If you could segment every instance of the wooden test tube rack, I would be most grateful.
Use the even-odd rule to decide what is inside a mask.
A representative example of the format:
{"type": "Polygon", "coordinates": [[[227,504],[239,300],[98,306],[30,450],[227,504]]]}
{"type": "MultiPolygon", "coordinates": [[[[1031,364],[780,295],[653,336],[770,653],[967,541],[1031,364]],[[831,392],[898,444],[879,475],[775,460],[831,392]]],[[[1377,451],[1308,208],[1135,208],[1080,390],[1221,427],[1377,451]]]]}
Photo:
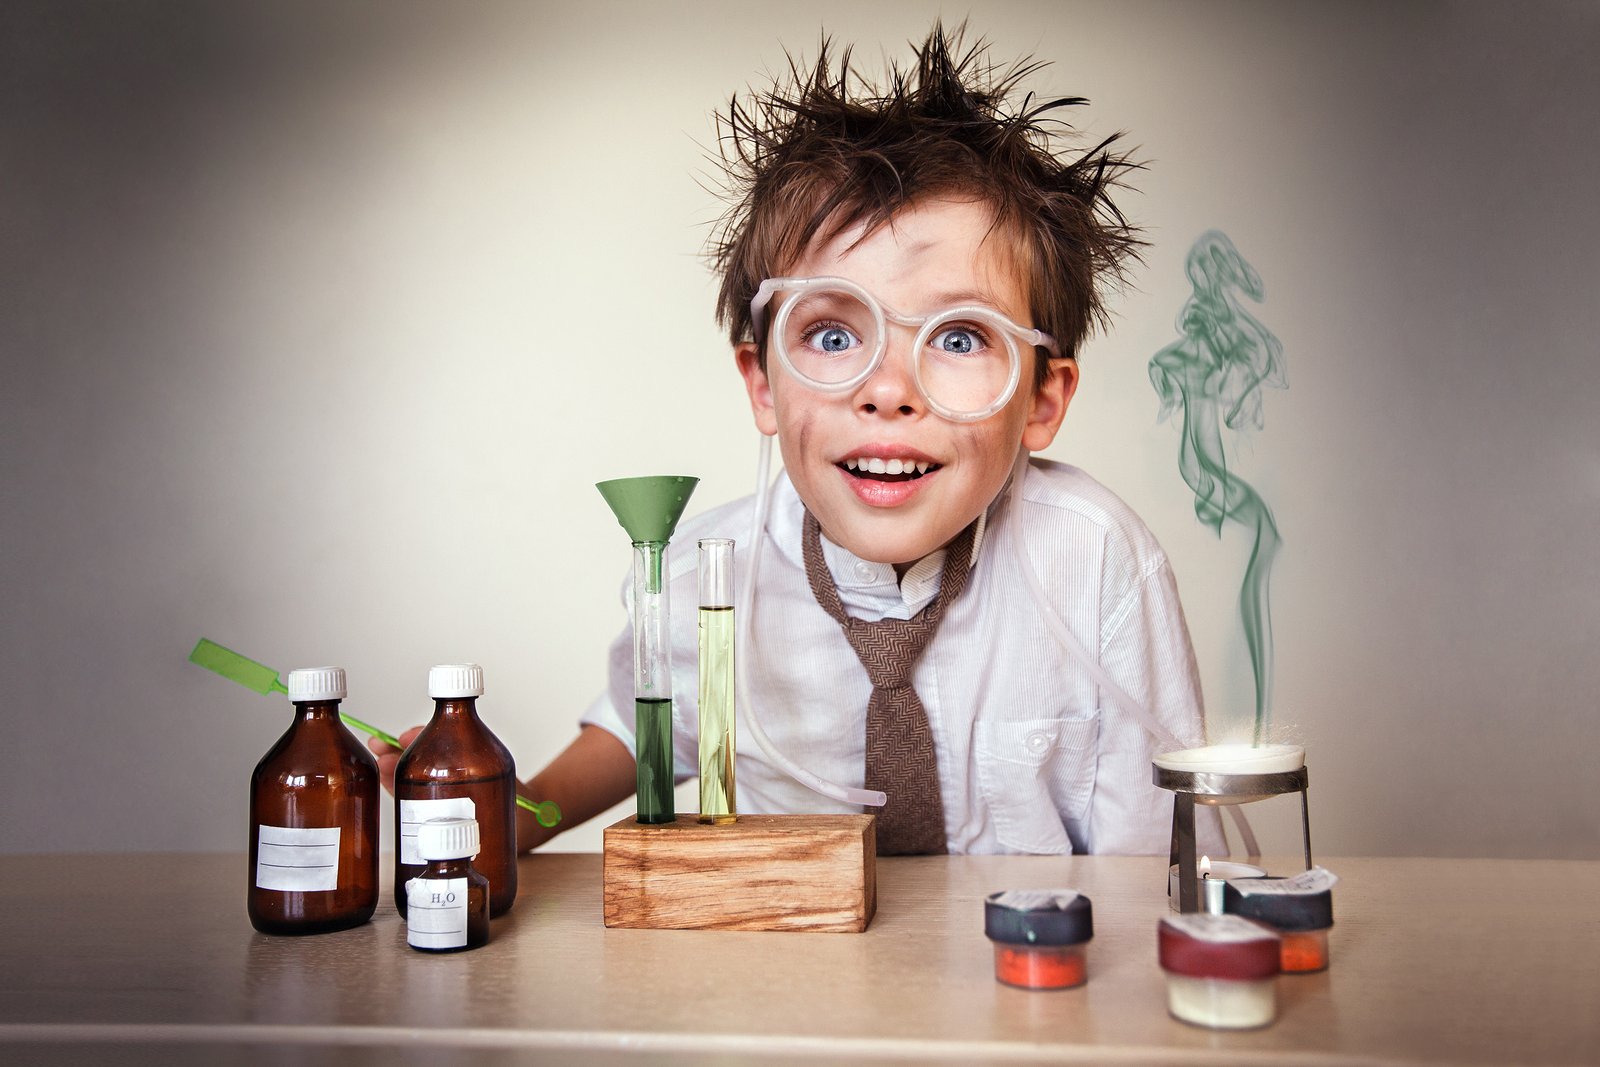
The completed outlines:
{"type": "Polygon", "coordinates": [[[604,922],[607,927],[642,928],[864,932],[875,914],[875,821],[872,815],[740,815],[734,824],[722,825],[701,824],[695,814],[682,814],[672,824],[644,825],[629,817],[604,829],[604,922]]]}

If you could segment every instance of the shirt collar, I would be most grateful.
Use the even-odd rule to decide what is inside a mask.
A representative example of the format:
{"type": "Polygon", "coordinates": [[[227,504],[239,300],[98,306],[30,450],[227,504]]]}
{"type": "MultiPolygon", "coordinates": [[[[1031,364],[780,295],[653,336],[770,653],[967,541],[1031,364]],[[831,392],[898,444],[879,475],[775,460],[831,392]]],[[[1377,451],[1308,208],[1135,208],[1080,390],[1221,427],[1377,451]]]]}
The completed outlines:
{"type": "MultiPolygon", "coordinates": [[[[910,619],[930,603],[937,594],[947,549],[937,549],[913,563],[902,578],[898,578],[893,565],[866,560],[833,543],[824,535],[821,541],[824,556],[839,592],[841,603],[851,616],[872,621],[887,618],[910,619]]],[[[803,559],[799,556],[800,534],[803,506],[785,474],[777,488],[782,506],[774,509],[771,533],[776,544],[797,565],[803,567],[803,559]]],[[[972,550],[974,565],[984,542],[988,515],[987,510],[978,516],[972,550]]]]}

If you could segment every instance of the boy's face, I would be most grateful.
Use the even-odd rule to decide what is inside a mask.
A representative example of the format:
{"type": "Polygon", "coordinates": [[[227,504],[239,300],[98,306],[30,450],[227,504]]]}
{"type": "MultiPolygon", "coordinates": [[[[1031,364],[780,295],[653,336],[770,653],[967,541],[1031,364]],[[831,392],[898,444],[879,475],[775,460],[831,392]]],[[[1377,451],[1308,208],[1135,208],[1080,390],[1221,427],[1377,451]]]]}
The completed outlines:
{"type": "MultiPolygon", "coordinates": [[[[916,330],[891,324],[884,361],[877,371],[853,392],[831,395],[818,392],[793,379],[775,358],[762,370],[755,344],[740,344],[735,352],[760,432],[777,435],[788,476],[829,539],[864,559],[891,564],[910,563],[947,543],[989,506],[1005,482],[1020,450],[1040,451],[1054,439],[1076,385],[1076,362],[1056,359],[1043,385],[1033,391],[1035,350],[1024,348],[1020,388],[1000,413],[974,423],[953,423],[931,412],[912,378],[908,352],[916,330]],[[873,474],[858,468],[872,459],[914,461],[911,473],[873,474]]],[[[857,228],[812,249],[780,273],[787,277],[839,276],[859,284],[890,308],[920,316],[958,303],[990,306],[1020,324],[1032,325],[1026,285],[1004,229],[992,229],[992,208],[984,201],[933,199],[913,204],[863,240],[857,228]]]]}

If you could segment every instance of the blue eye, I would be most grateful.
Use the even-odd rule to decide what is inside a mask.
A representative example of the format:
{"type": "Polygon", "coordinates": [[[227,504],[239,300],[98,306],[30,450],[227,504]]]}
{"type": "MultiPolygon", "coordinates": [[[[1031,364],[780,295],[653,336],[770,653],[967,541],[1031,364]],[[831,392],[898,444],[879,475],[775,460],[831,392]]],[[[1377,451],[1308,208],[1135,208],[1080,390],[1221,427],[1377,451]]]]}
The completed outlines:
{"type": "Polygon", "coordinates": [[[814,350],[827,354],[843,353],[860,345],[862,341],[846,327],[835,324],[815,324],[803,338],[803,343],[814,350]]]}
{"type": "Polygon", "coordinates": [[[951,326],[937,332],[930,340],[933,347],[943,353],[951,355],[970,355],[980,353],[987,345],[982,333],[974,328],[966,326],[951,326]]]}

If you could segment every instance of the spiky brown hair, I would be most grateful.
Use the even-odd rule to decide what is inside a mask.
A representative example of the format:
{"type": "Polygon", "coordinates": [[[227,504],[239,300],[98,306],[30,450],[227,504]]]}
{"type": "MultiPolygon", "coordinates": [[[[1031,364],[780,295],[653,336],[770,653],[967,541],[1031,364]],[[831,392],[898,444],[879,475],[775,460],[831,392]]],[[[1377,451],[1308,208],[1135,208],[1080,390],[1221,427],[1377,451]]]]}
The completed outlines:
{"type": "Polygon", "coordinates": [[[936,22],[909,71],[893,64],[881,89],[853,67],[848,47],[833,62],[827,37],[809,70],[790,56],[788,75],[767,89],[735,96],[716,122],[729,208],[711,237],[710,254],[722,279],[716,319],[735,343],[752,339],[749,302],[763,279],[781,273],[816,241],[830,241],[857,224],[870,234],[917,200],[934,195],[976,196],[993,204],[997,229],[1015,238],[1036,326],[1054,335],[1064,354],[1076,355],[1091,328],[1106,325],[1105,291],[1123,281],[1143,242],[1110,196],[1129,171],[1141,167],[1119,148],[1117,134],[1084,151],[1070,150],[1071,126],[1055,112],[1088,103],[1078,96],[1035,102],[1030,93],[1012,104],[1020,83],[1045,65],[1026,58],[1002,69],[990,61],[984,40],[962,52],[965,24],[948,33],[936,22]]]}

